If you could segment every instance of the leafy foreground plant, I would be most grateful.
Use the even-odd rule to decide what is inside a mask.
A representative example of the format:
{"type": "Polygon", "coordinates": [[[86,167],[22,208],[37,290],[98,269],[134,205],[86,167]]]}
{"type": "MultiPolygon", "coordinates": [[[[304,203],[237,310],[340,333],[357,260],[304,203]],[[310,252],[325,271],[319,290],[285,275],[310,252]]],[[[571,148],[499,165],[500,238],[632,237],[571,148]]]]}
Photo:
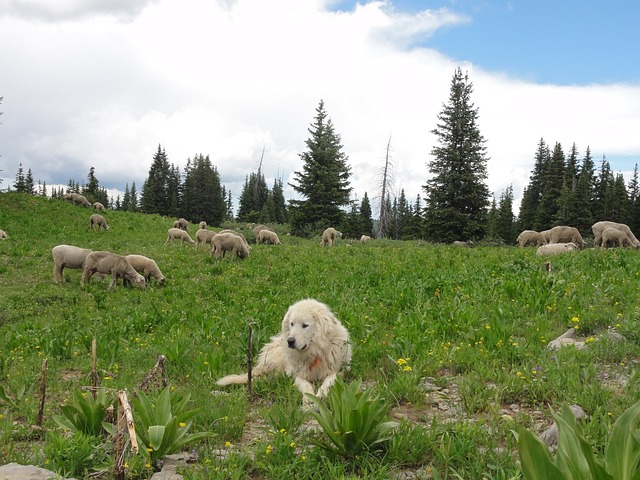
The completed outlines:
{"type": "Polygon", "coordinates": [[[103,433],[103,423],[105,420],[106,412],[110,405],[110,403],[104,390],[98,390],[95,400],[92,395],[79,389],[75,389],[73,395],[73,403],[68,405],[61,406],[62,415],[54,415],[53,420],[61,427],[75,433],[80,433],[96,437],[103,433]]]}
{"type": "Polygon", "coordinates": [[[326,450],[346,458],[353,458],[366,452],[370,452],[380,447],[391,438],[393,429],[398,426],[398,422],[385,420],[390,407],[384,399],[373,394],[372,387],[361,391],[361,378],[347,385],[339,378],[329,392],[325,403],[322,399],[310,394],[307,396],[318,406],[318,411],[310,411],[314,418],[318,421],[329,441],[314,440],[314,444],[326,450]]]}
{"type": "Polygon", "coordinates": [[[618,480],[636,480],[640,478],[640,401],[623,413],[614,424],[604,454],[604,466],[596,460],[593,449],[583,437],[581,429],[568,406],[564,406],[560,415],[554,413],[553,415],[558,426],[558,445],[555,460],[551,455],[546,445],[528,429],[521,428],[518,434],[519,454],[523,472],[527,480],[583,480],[587,479],[618,480]]]}
{"type": "Polygon", "coordinates": [[[192,418],[200,409],[187,410],[187,404],[190,398],[190,393],[180,397],[175,393],[173,397],[174,402],[172,412],[172,394],[169,385],[162,390],[156,400],[149,399],[143,391],[136,391],[137,397],[132,399],[137,438],[143,445],[143,450],[149,457],[149,462],[156,471],[160,466],[159,461],[165,456],[179,451],[183,446],[209,436],[209,432],[188,433],[192,423],[192,418]]]}

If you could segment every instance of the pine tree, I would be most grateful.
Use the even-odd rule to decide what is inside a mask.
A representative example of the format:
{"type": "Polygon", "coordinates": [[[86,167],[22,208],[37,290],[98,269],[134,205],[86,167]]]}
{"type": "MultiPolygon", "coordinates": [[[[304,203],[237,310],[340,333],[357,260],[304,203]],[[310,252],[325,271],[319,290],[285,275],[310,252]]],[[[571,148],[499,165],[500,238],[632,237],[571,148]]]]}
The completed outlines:
{"type": "Polygon", "coordinates": [[[126,211],[128,211],[131,200],[131,196],[128,183],[126,183],[124,192],[121,206],[121,210],[126,211]]]}
{"type": "Polygon", "coordinates": [[[635,163],[631,179],[628,185],[629,203],[629,217],[627,225],[629,226],[632,232],[640,232],[640,184],[638,176],[638,164],[635,163]]]}
{"type": "Polygon", "coordinates": [[[594,196],[592,204],[593,219],[596,221],[611,220],[610,216],[612,207],[614,182],[615,182],[609,163],[603,154],[600,170],[597,177],[595,177],[593,190],[594,196]]]}
{"type": "Polygon", "coordinates": [[[25,178],[26,190],[27,193],[34,195],[36,192],[35,187],[35,183],[31,169],[30,167],[25,178]]]}
{"type": "Polygon", "coordinates": [[[288,217],[285,197],[284,196],[283,179],[275,179],[271,193],[273,198],[274,212],[274,216],[273,221],[279,224],[287,223],[288,217]]]}
{"type": "Polygon", "coordinates": [[[573,223],[568,224],[575,226],[579,231],[587,233],[589,232],[594,221],[592,213],[592,209],[594,181],[594,163],[592,159],[589,147],[588,146],[578,173],[578,178],[576,186],[575,199],[575,207],[573,210],[573,223]]]}
{"type": "Polygon", "coordinates": [[[496,223],[496,234],[499,239],[508,245],[514,244],[517,236],[514,223],[513,202],[513,188],[511,184],[510,186],[502,192],[498,204],[496,223]]]}
{"type": "Polygon", "coordinates": [[[416,197],[416,201],[410,209],[411,213],[411,217],[407,223],[407,227],[405,230],[405,239],[417,239],[424,238],[424,228],[423,224],[424,220],[422,214],[422,207],[420,193],[416,197]]]}
{"type": "Polygon", "coordinates": [[[561,198],[559,202],[560,212],[558,219],[558,224],[575,226],[579,219],[576,212],[580,209],[576,193],[579,173],[578,162],[578,154],[576,146],[574,142],[570,153],[567,158],[561,198]]]}
{"type": "Polygon", "coordinates": [[[308,150],[300,154],[303,165],[303,170],[294,172],[294,183],[289,185],[305,200],[291,200],[290,221],[293,232],[297,234],[325,228],[334,225],[340,225],[343,215],[341,207],[349,205],[351,169],[347,163],[348,158],[342,151],[340,137],[335,131],[332,121],[328,117],[324,107],[324,102],[320,101],[314,122],[309,129],[310,136],[305,143],[308,150]]]}
{"type": "Polygon", "coordinates": [[[189,160],[187,164],[186,174],[184,183],[183,200],[180,207],[180,215],[185,218],[195,223],[204,220],[208,225],[217,226],[221,225],[226,213],[226,207],[218,171],[212,164],[208,155],[199,154],[194,157],[193,163],[189,160]]]}
{"type": "Polygon", "coordinates": [[[612,221],[627,224],[629,223],[629,196],[626,187],[624,177],[622,173],[617,173],[611,189],[611,196],[610,209],[608,217],[612,221]]]}
{"type": "Polygon", "coordinates": [[[525,188],[521,202],[518,222],[519,230],[534,229],[538,208],[540,203],[545,182],[545,170],[548,164],[550,157],[550,151],[544,140],[541,137],[534,159],[534,167],[531,174],[528,186],[525,188]]]}
{"type": "Polygon", "coordinates": [[[91,202],[98,201],[100,185],[98,180],[95,175],[95,167],[91,166],[87,178],[87,183],[82,190],[82,194],[91,202]]]}
{"type": "Polygon", "coordinates": [[[429,164],[429,171],[434,175],[423,187],[425,191],[427,205],[425,219],[427,226],[428,240],[451,242],[455,240],[469,240],[483,237],[489,200],[489,190],[486,184],[487,174],[487,162],[485,142],[477,124],[478,110],[471,102],[473,86],[468,77],[459,67],[452,78],[449,101],[438,116],[438,125],[432,132],[437,138],[438,146],[434,147],[431,153],[434,158],[429,164]]]}
{"type": "Polygon", "coordinates": [[[16,192],[21,193],[27,193],[27,185],[22,163],[20,163],[16,176],[16,178],[13,186],[16,192]]]}
{"type": "Polygon", "coordinates": [[[155,213],[166,216],[175,216],[173,209],[176,202],[176,191],[170,177],[173,173],[165,151],[159,145],[150,168],[148,176],[143,185],[140,205],[142,213],[155,213]]]}
{"type": "Polygon", "coordinates": [[[245,177],[245,182],[241,193],[239,202],[238,219],[243,222],[258,222],[262,211],[269,197],[269,191],[264,176],[259,170],[258,173],[252,173],[245,177]]]}
{"type": "Polygon", "coordinates": [[[361,218],[361,227],[362,235],[373,236],[373,226],[372,211],[370,202],[368,197],[367,192],[365,192],[360,206],[359,214],[361,218]]]}
{"type": "Polygon", "coordinates": [[[545,170],[544,185],[539,205],[534,223],[534,229],[539,231],[551,228],[559,223],[561,216],[561,210],[559,201],[562,197],[565,174],[565,156],[560,143],[556,142],[547,167],[545,170]]]}

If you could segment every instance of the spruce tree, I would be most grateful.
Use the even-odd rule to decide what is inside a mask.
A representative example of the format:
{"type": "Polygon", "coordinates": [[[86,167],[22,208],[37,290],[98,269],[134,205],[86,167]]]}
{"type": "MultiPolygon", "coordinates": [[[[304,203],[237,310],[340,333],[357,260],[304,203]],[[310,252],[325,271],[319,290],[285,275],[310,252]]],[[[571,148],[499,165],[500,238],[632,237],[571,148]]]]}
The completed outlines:
{"type": "Polygon", "coordinates": [[[534,230],[546,230],[558,225],[561,214],[560,200],[562,196],[565,174],[565,156],[560,143],[556,142],[545,172],[544,179],[544,185],[539,205],[534,223],[534,230]]]}
{"type": "Polygon", "coordinates": [[[284,198],[283,179],[275,179],[271,193],[273,198],[274,217],[272,221],[281,224],[287,223],[288,217],[285,196],[284,198]]]}
{"type": "Polygon", "coordinates": [[[619,172],[616,176],[611,188],[611,194],[610,211],[608,217],[611,221],[627,224],[629,223],[629,197],[625,183],[624,176],[619,172]]]}
{"type": "Polygon", "coordinates": [[[534,167],[531,174],[528,186],[524,190],[521,202],[518,222],[520,230],[530,229],[534,229],[537,213],[540,203],[545,182],[545,170],[548,164],[550,157],[549,148],[541,137],[534,159],[534,167]]]}
{"type": "Polygon", "coordinates": [[[627,224],[634,233],[640,233],[640,184],[638,176],[638,164],[635,163],[631,178],[628,185],[629,203],[629,218],[627,224]]]}
{"type": "Polygon", "coordinates": [[[594,180],[594,163],[588,146],[586,152],[579,169],[575,195],[575,207],[573,210],[573,223],[569,224],[574,226],[581,232],[589,233],[594,222],[592,211],[594,180]]]}
{"type": "Polygon", "coordinates": [[[166,216],[175,216],[174,208],[177,201],[177,193],[175,183],[175,179],[171,178],[173,172],[168,160],[166,153],[159,145],[150,168],[148,176],[143,185],[140,203],[140,208],[143,213],[155,213],[166,216]]]}
{"type": "Polygon", "coordinates": [[[496,235],[500,240],[508,245],[511,245],[515,243],[517,235],[514,224],[513,201],[513,188],[511,184],[509,187],[502,192],[498,204],[496,220],[496,235]]]}
{"type": "Polygon", "coordinates": [[[16,178],[13,186],[16,192],[21,193],[27,193],[27,185],[22,163],[20,163],[16,176],[16,178]]]}
{"type": "Polygon", "coordinates": [[[335,132],[333,124],[324,107],[322,99],[316,111],[314,122],[308,129],[310,136],[306,141],[307,150],[299,155],[304,164],[302,170],[294,172],[294,182],[290,185],[304,200],[291,200],[290,221],[293,233],[318,233],[313,231],[340,224],[343,216],[341,207],[349,205],[349,199],[351,191],[350,180],[351,169],[347,163],[348,157],[343,153],[339,135],[335,132]]]}
{"type": "Polygon", "coordinates": [[[203,220],[209,225],[220,226],[225,216],[226,210],[225,200],[220,182],[220,177],[217,170],[212,164],[208,155],[199,154],[194,157],[193,163],[188,160],[183,190],[183,200],[180,207],[180,215],[193,223],[197,223],[203,220]]]}
{"type": "Polygon", "coordinates": [[[365,192],[360,206],[359,214],[361,218],[361,223],[362,235],[366,235],[371,237],[373,234],[373,228],[372,211],[370,202],[368,197],[367,192],[365,192]]]}
{"type": "Polygon", "coordinates": [[[469,240],[483,237],[489,200],[489,190],[486,184],[488,159],[486,155],[485,138],[481,135],[478,125],[478,110],[471,101],[473,86],[468,77],[459,67],[454,74],[451,84],[449,100],[439,115],[437,126],[432,132],[436,137],[439,145],[432,149],[433,160],[427,165],[432,176],[423,187],[426,194],[426,205],[425,219],[427,227],[426,231],[430,240],[449,243],[455,240],[469,240]]]}
{"type": "Polygon", "coordinates": [[[609,163],[603,154],[600,169],[598,175],[594,180],[594,190],[593,188],[594,198],[592,205],[593,219],[596,221],[611,220],[610,216],[612,208],[614,182],[615,182],[609,163]]]}
{"type": "Polygon", "coordinates": [[[31,168],[29,168],[27,174],[25,178],[26,190],[27,193],[34,195],[36,192],[35,187],[35,183],[31,168]]]}

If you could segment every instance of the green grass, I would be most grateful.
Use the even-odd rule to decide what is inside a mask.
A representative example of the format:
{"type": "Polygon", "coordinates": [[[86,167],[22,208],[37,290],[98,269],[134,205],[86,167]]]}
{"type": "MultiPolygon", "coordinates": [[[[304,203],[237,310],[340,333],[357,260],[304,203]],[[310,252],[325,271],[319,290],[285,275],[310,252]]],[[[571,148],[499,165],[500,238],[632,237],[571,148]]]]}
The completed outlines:
{"type": "MultiPolygon", "coordinates": [[[[60,201],[2,192],[0,196],[0,226],[11,238],[0,242],[0,383],[10,401],[0,400],[0,465],[12,461],[47,466],[53,447],[35,448],[56,437],[31,428],[37,421],[41,361],[48,359],[45,431],[62,433],[52,418],[72,396],[73,388],[91,385],[91,339],[96,337],[100,385],[110,392],[133,391],[163,353],[167,358],[167,379],[174,389],[190,394],[194,407],[203,407],[189,431],[212,431],[213,437],[194,445],[200,461],[184,473],[186,478],[263,478],[292,475],[298,478],[388,478],[391,472],[404,469],[438,472],[443,478],[518,478],[517,449],[511,433],[519,424],[536,428],[533,411],[541,411],[550,424],[550,406],[558,412],[563,402],[580,404],[593,420],[584,426],[585,436],[600,450],[616,417],[637,400],[640,344],[640,254],[632,250],[586,250],[571,256],[551,257],[552,273],[548,274],[534,250],[511,247],[460,248],[416,242],[372,241],[367,245],[341,240],[335,248],[320,248],[319,238],[308,240],[287,236],[285,227],[277,228],[283,246],[254,245],[247,260],[216,260],[187,246],[163,245],[174,218],[110,211],[105,214],[111,228],[108,232],[89,232],[89,210],[60,201]],[[403,421],[384,453],[350,462],[328,457],[313,444],[314,434],[290,411],[298,409],[302,399],[289,378],[276,376],[255,381],[253,399],[247,399],[245,387],[218,388],[214,381],[225,374],[245,371],[248,321],[253,320],[255,353],[278,329],[288,305],[308,296],[328,304],[351,332],[354,360],[345,380],[361,379],[394,404],[390,413],[403,421]],[[122,254],[139,253],[153,258],[168,279],[165,287],[107,289],[108,281],[94,281],[83,290],[79,270],[65,270],[65,283],[53,284],[51,247],[63,243],[122,254]],[[585,338],[615,328],[627,341],[596,340],[585,350],[548,351],[545,344],[574,325],[585,338]],[[427,376],[447,392],[439,397],[424,387],[427,376]],[[514,404],[520,406],[508,422],[500,412],[514,404]],[[222,461],[216,453],[225,448],[232,454],[222,461]],[[287,438],[283,439],[275,425],[283,425],[287,438]]],[[[146,478],[145,465],[131,458],[129,478],[146,478]]],[[[240,226],[251,243],[250,227],[240,226]]]]}

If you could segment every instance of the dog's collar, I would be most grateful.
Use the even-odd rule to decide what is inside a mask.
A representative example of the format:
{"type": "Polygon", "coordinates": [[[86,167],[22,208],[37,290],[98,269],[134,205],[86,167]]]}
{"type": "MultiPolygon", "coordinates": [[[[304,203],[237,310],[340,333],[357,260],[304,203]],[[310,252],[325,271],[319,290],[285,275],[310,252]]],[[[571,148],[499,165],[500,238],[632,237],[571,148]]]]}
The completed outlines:
{"type": "Polygon", "coordinates": [[[321,362],[321,358],[318,356],[308,364],[309,371],[319,366],[321,362]]]}

